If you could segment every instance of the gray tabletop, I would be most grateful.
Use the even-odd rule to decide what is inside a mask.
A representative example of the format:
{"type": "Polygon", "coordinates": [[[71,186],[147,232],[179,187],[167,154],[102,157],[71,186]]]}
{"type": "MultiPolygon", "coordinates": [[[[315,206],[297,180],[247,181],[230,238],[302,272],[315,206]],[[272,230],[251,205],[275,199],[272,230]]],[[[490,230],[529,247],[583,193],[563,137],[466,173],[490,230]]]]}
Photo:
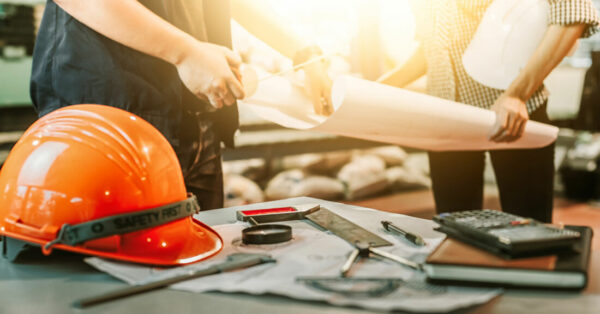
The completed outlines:
{"type": "MultiPolygon", "coordinates": [[[[47,257],[33,249],[20,259],[18,263],[11,263],[0,257],[0,313],[177,313],[361,313],[369,313],[358,309],[334,307],[323,303],[305,302],[277,296],[254,296],[242,294],[204,293],[199,294],[166,289],[151,292],[95,306],[84,310],[72,308],[71,303],[75,300],[126,286],[121,282],[83,263],[82,256],[55,250],[53,255],[47,257]]],[[[597,291],[589,291],[582,293],[573,293],[538,291],[510,291],[482,306],[466,309],[460,312],[491,313],[597,313],[600,308],[600,296],[597,291]]],[[[272,202],[241,207],[215,210],[204,212],[199,215],[201,220],[210,225],[235,221],[234,212],[242,208],[253,208],[283,206],[311,202],[328,203],[320,200],[308,198],[296,198],[288,200],[272,202]]],[[[598,278],[595,273],[590,273],[591,286],[597,287],[598,278]]]]}

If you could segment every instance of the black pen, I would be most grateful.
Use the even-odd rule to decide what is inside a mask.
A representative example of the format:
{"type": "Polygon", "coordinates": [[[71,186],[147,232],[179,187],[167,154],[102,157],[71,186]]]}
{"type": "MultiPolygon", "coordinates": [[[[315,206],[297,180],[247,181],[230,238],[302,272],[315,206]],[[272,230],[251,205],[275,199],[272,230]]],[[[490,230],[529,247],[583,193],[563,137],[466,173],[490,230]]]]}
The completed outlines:
{"type": "Polygon", "coordinates": [[[403,230],[391,222],[387,221],[381,221],[381,222],[383,226],[386,230],[397,234],[400,235],[412,243],[419,246],[422,246],[426,244],[424,240],[419,235],[413,234],[403,230]]]}

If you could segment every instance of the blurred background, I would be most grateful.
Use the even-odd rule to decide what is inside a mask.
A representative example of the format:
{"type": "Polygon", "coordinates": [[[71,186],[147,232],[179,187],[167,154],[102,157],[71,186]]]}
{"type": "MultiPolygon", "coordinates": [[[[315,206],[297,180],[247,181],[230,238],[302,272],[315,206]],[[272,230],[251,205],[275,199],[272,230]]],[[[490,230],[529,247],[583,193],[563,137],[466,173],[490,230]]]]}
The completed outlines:
{"type": "MultiPolygon", "coordinates": [[[[287,130],[263,120],[241,109],[241,131],[236,140],[237,149],[224,150],[226,197],[226,206],[299,196],[309,196],[340,201],[428,218],[435,212],[430,189],[427,156],[422,151],[317,133],[287,130]]],[[[407,0],[270,0],[266,9],[271,10],[297,33],[321,46],[326,54],[334,54],[330,71],[335,74],[350,74],[374,80],[388,70],[406,61],[416,47],[414,18],[407,0]]],[[[596,167],[600,154],[600,99],[600,34],[580,41],[579,47],[573,55],[565,59],[545,82],[551,93],[548,110],[554,124],[561,128],[557,149],[556,208],[555,221],[569,223],[593,220],[600,222],[600,211],[596,203],[600,198],[600,167],[596,167]]],[[[41,21],[45,0],[0,1],[0,165],[23,132],[37,117],[32,107],[29,95],[29,82],[32,52],[37,28],[41,21]]],[[[234,47],[247,62],[274,73],[290,66],[290,62],[251,36],[240,26],[233,22],[234,47]]],[[[489,166],[486,175],[486,208],[500,208],[493,174],[489,166]]],[[[409,86],[413,90],[424,91],[426,77],[409,86]]],[[[596,7],[600,7],[600,0],[595,0],[596,7]]]]}

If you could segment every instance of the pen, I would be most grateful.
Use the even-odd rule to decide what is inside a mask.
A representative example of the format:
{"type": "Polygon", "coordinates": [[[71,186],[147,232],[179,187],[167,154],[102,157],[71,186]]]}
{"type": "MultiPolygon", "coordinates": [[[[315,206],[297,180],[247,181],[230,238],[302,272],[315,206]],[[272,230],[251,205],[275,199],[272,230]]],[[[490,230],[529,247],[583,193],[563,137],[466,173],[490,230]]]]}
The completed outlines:
{"type": "Polygon", "coordinates": [[[421,246],[425,245],[425,241],[419,235],[413,234],[403,230],[391,222],[387,221],[381,221],[381,222],[383,226],[386,230],[399,235],[403,237],[407,240],[416,245],[421,246]]]}

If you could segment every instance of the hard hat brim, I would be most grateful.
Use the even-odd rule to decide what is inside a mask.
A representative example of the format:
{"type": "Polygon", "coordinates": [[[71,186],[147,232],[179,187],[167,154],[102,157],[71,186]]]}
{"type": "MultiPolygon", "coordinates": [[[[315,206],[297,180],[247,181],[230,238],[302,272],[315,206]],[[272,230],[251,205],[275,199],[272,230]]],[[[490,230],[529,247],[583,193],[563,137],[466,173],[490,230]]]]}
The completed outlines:
{"type": "MultiPolygon", "coordinates": [[[[89,241],[81,245],[72,246],[64,244],[55,244],[52,249],[59,249],[87,255],[129,262],[160,266],[173,266],[194,263],[211,257],[219,253],[223,247],[223,242],[220,236],[210,227],[191,217],[187,217],[164,225],[148,229],[97,240],[89,241]],[[118,241],[117,248],[102,249],[103,243],[112,241],[118,241]]],[[[4,236],[44,246],[46,242],[32,237],[5,231],[4,236]]],[[[44,254],[51,254],[49,250],[44,254]]]]}

